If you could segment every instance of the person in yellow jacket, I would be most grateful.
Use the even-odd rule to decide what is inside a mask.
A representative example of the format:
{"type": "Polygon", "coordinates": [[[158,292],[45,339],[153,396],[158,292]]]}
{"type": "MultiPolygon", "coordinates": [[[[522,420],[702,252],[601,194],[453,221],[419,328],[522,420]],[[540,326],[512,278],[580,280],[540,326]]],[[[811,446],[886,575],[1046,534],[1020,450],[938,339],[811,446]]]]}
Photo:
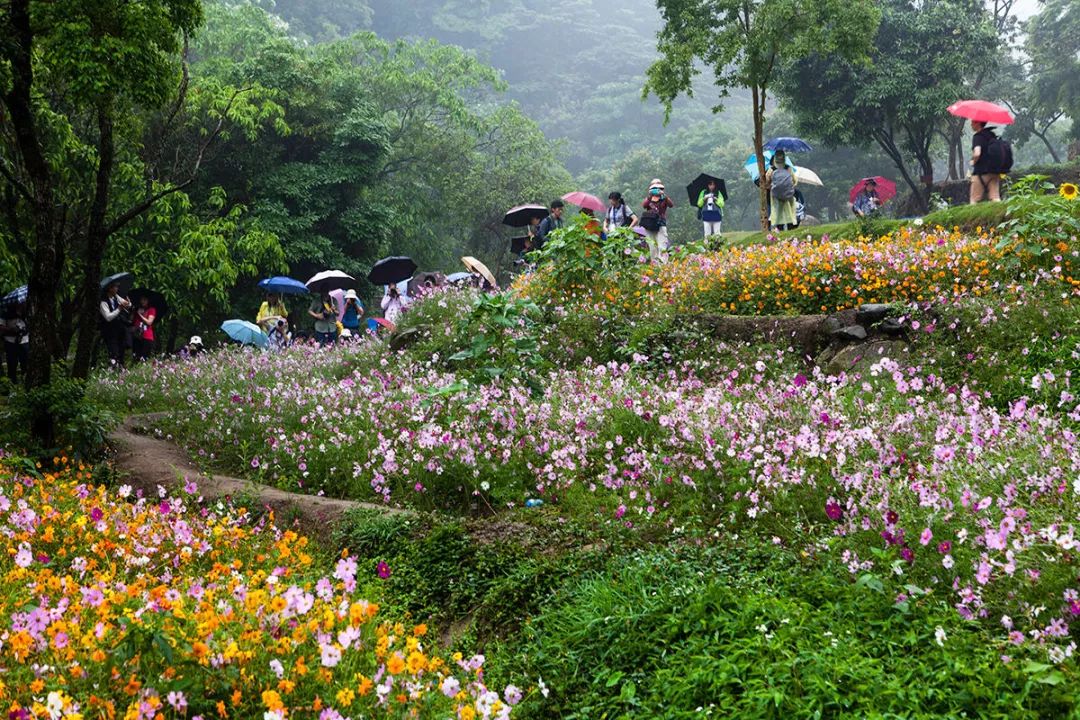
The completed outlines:
{"type": "Polygon", "coordinates": [[[269,293],[264,301],[261,305],[257,315],[256,323],[268,334],[278,326],[278,322],[282,321],[285,326],[285,330],[287,330],[288,311],[281,298],[277,293],[269,293]]]}
{"type": "Polygon", "coordinates": [[[720,235],[723,217],[724,197],[719,191],[716,181],[710,180],[705,188],[699,194],[697,202],[699,218],[703,223],[705,238],[720,235]]]}

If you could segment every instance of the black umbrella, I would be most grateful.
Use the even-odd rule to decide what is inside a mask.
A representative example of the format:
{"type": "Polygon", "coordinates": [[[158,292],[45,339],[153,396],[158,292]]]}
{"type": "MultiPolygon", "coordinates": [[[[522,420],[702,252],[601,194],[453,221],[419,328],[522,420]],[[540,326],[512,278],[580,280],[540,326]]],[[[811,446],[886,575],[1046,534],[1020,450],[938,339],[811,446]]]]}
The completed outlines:
{"type": "Polygon", "coordinates": [[[168,314],[170,309],[168,304],[164,297],[160,292],[152,290],[140,288],[131,290],[129,297],[136,308],[139,307],[139,299],[144,296],[149,298],[149,304],[156,310],[156,320],[159,321],[168,314]]]}
{"type": "Polygon", "coordinates": [[[726,188],[726,184],[724,180],[708,174],[702,173],[687,187],[687,191],[692,204],[696,205],[701,191],[705,190],[709,181],[715,181],[719,191],[726,203],[728,196],[726,188]]]}
{"type": "Polygon", "coordinates": [[[528,226],[533,218],[544,219],[549,213],[549,209],[542,205],[527,204],[515,207],[508,210],[503,219],[503,224],[512,227],[523,227],[528,226]]]}
{"type": "Polygon", "coordinates": [[[333,290],[346,289],[353,289],[356,285],[356,280],[351,275],[338,270],[328,270],[316,274],[307,281],[306,286],[311,292],[318,293],[327,293],[333,290]]]}
{"type": "Polygon", "coordinates": [[[109,276],[101,280],[100,284],[100,288],[103,293],[111,284],[117,284],[119,287],[118,296],[127,296],[131,289],[133,284],[134,278],[132,274],[128,272],[124,272],[109,276]]]}
{"type": "Polygon", "coordinates": [[[367,277],[370,282],[375,285],[392,285],[412,277],[417,269],[417,265],[411,258],[403,256],[385,258],[375,263],[367,277]]]}

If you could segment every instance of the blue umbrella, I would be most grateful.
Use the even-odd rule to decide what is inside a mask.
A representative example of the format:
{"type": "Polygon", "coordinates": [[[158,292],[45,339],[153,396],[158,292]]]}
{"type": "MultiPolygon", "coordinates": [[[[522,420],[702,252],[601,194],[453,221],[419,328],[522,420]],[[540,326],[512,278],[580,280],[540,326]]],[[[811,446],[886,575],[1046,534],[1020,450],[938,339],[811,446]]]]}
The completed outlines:
{"type": "Polygon", "coordinates": [[[767,150],[782,150],[786,152],[812,152],[813,148],[805,141],[799,138],[791,137],[778,137],[771,139],[764,144],[763,148],[767,150]]]}
{"type": "Polygon", "coordinates": [[[253,323],[247,321],[236,319],[222,322],[221,328],[230,338],[245,345],[249,344],[264,348],[268,347],[269,343],[269,338],[258,326],[253,323]]]}
{"type": "Polygon", "coordinates": [[[24,285],[8,293],[1,298],[0,299],[0,305],[5,307],[27,301],[28,297],[28,286],[24,285]]]}
{"type": "Polygon", "coordinates": [[[301,295],[308,294],[308,289],[303,282],[287,277],[279,276],[265,279],[259,282],[258,286],[269,293],[277,293],[285,295],[301,295]]]}
{"type": "MultiPolygon", "coordinates": [[[[757,158],[756,154],[751,154],[748,158],[744,166],[752,181],[758,180],[759,174],[757,163],[757,158]]],[[[763,153],[766,169],[768,167],[772,160],[774,153],[770,150],[765,150],[763,153]]]]}

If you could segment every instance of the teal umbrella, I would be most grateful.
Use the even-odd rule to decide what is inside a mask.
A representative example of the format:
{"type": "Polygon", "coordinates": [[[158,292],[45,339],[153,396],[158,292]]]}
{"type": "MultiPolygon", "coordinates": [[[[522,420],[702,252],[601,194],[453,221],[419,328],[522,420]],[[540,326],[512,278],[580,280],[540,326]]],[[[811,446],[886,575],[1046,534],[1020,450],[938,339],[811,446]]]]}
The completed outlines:
{"type": "Polygon", "coordinates": [[[254,345],[258,347],[265,348],[269,346],[269,338],[258,326],[250,322],[238,319],[232,319],[222,323],[221,328],[231,339],[245,345],[254,345]]]}

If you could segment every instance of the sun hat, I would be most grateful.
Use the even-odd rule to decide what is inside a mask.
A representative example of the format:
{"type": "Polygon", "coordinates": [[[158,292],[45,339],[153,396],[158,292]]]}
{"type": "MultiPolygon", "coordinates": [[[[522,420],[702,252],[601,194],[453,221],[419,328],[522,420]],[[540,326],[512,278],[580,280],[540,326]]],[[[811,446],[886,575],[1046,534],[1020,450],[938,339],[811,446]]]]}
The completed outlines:
{"type": "Polygon", "coordinates": [[[201,337],[196,335],[197,336],[192,336],[189,342],[190,345],[202,345],[203,343],[201,337]]]}
{"type": "Polygon", "coordinates": [[[345,338],[347,338],[352,337],[352,333],[350,329],[346,328],[345,328],[340,332],[340,337],[345,338]]]}
{"type": "Polygon", "coordinates": [[[347,300],[349,299],[358,300],[357,292],[353,289],[346,290],[345,299],[347,300]]]}
{"type": "Polygon", "coordinates": [[[660,179],[653,179],[650,184],[649,189],[660,188],[658,189],[664,190],[666,189],[664,185],[660,179]]]}

